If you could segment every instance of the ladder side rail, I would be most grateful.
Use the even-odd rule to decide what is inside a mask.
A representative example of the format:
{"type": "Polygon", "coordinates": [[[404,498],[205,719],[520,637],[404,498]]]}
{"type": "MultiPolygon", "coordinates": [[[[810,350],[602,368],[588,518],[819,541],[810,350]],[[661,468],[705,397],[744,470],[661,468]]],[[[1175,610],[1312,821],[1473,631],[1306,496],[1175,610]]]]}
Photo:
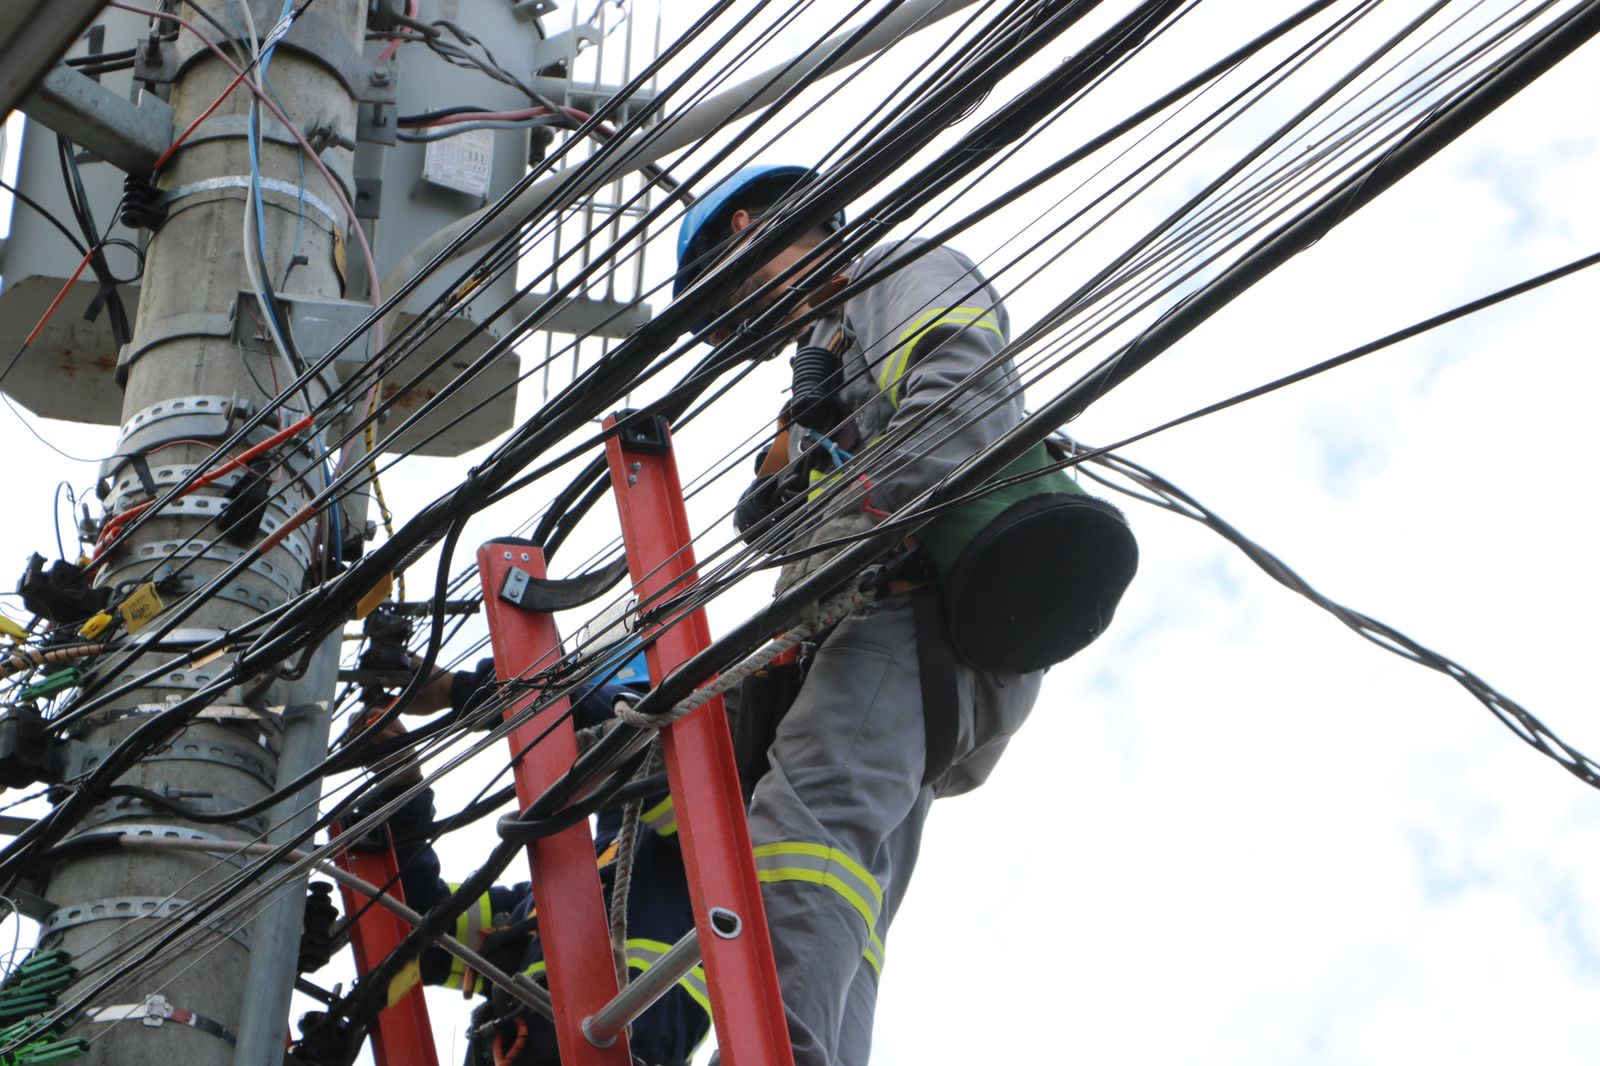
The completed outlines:
{"type": "MultiPolygon", "coordinates": [[[[436,1047],[420,979],[380,1014],[370,1034],[376,1066],[439,1066],[436,1047]]],[[[396,915],[342,884],[340,891],[346,915],[361,914],[347,929],[359,974],[363,977],[395,949],[409,932],[409,926],[396,915]]],[[[398,862],[387,827],[378,828],[371,843],[365,842],[338,851],[334,857],[338,866],[375,886],[388,886],[387,893],[403,901],[403,893],[398,878],[398,862]]],[[[343,835],[342,829],[335,825],[333,835],[335,839],[343,835]]]]}
{"type": "MultiPolygon", "coordinates": [[[[720,696],[662,731],[662,744],[722,1060],[732,1066],[792,1066],[793,1057],[729,730],[720,696]]],[[[637,434],[611,435],[605,447],[636,596],[644,603],[659,593],[677,594],[692,586],[696,574],[688,519],[669,435],[664,421],[642,441],[637,434]]],[[[650,675],[657,682],[712,642],[704,610],[696,610],[657,635],[646,651],[650,675]]]]}
{"type": "MultiPolygon", "coordinates": [[[[583,1020],[617,996],[619,989],[611,948],[609,925],[588,821],[584,820],[557,833],[535,840],[527,846],[531,880],[562,1066],[631,1066],[626,1034],[604,1049],[593,1045],[583,1034],[583,1020]]],[[[489,542],[479,549],[478,562],[497,678],[504,683],[551,664],[560,653],[559,635],[552,615],[524,610],[500,598],[508,577],[519,571],[534,579],[546,577],[543,552],[525,541],[507,540],[489,542]]],[[[514,761],[514,783],[520,807],[525,809],[571,767],[577,755],[576,738],[563,696],[511,731],[508,738],[514,761]]],[[[531,690],[506,709],[508,721],[525,711],[540,695],[531,690]]]]}

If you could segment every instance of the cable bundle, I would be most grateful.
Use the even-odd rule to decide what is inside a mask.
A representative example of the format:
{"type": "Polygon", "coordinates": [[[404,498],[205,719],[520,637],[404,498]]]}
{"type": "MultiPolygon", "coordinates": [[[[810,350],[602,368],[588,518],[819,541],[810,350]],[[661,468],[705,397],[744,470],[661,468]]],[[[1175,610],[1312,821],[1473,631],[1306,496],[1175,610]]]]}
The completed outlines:
{"type": "MultiPolygon", "coordinates": [[[[355,560],[328,547],[347,540],[326,529],[312,584],[286,603],[184,650],[184,663],[232,653],[215,682],[154,714],[69,791],[52,817],[0,852],[7,877],[51,857],[73,826],[122,773],[231,688],[285,668],[345,623],[360,601],[435,548],[440,553],[411,650],[423,663],[417,677],[470,660],[480,645],[457,639],[468,615],[446,615],[445,603],[475,599],[476,574],[453,557],[472,520],[490,506],[538,496],[519,528],[553,555],[610,487],[593,420],[635,395],[648,396],[624,427],[663,415],[682,438],[712,413],[729,448],[689,482],[694,503],[743,478],[767,431],[722,401],[790,337],[922,253],[913,245],[817,307],[801,310],[804,277],[839,274],[893,232],[957,242],[1006,218],[1015,231],[979,264],[1003,292],[1048,292],[1050,310],[1006,347],[1020,380],[974,379],[852,465],[868,481],[890,476],[940,432],[982,416],[1027,387],[1038,417],[1018,435],[864,537],[817,545],[812,535],[850,501],[845,487],[783,510],[753,546],[728,539],[723,514],[695,546],[702,570],[696,586],[622,608],[620,591],[600,596],[587,611],[621,608],[639,627],[668,626],[755,575],[806,553],[841,553],[834,579],[970,494],[1019,447],[1072,418],[1262,274],[1261,262],[1281,262],[1485,110],[1515,74],[1565,35],[1592,32],[1586,7],[1506,2],[1451,22],[1379,23],[1379,5],[1359,0],[1311,2],[1184,78],[1164,72],[1166,90],[1099,129],[1084,130],[1078,112],[1163,40],[1182,37],[1197,3],[1148,4],[1091,38],[1076,25],[1092,4],[989,1],[976,6],[897,87],[817,153],[821,179],[778,207],[764,231],[642,328],[596,358],[574,338],[523,372],[527,381],[571,360],[571,380],[486,454],[467,475],[355,560]],[[707,355],[687,332],[708,306],[721,306],[754,265],[846,204],[854,217],[792,272],[718,317],[734,339],[707,355]],[[1050,270],[1115,232],[1117,243],[1080,273],[1050,270]],[[1071,57],[1033,76],[1029,58],[1060,55],[1070,39],[1071,57]],[[1024,153],[1054,137],[1058,147],[1041,159],[1024,153]],[[997,85],[1021,90],[990,106],[997,85]]],[[[304,522],[407,466],[384,448],[551,321],[564,298],[602,290],[670,240],[680,201],[652,200],[649,180],[626,192],[577,245],[560,240],[578,208],[513,209],[538,181],[552,180],[586,211],[699,103],[758,57],[765,39],[796,23],[849,34],[889,15],[889,5],[864,4],[836,20],[815,3],[764,7],[770,22],[733,24],[721,2],[636,78],[667,77],[651,109],[570,113],[531,92],[527,110],[493,114],[453,101],[402,124],[421,137],[481,122],[548,122],[570,136],[479,222],[508,229],[476,253],[431,264],[442,293],[408,325],[389,329],[366,364],[315,402],[309,389],[343,351],[300,352],[276,312],[274,278],[257,277],[274,398],[143,503],[114,515],[99,530],[94,568],[126,574],[130,586],[192,571],[199,550],[226,543],[221,523],[200,527],[168,558],[123,565],[126,538],[172,503],[251,463],[260,506],[280,497],[292,448],[324,471],[304,522]],[[398,418],[396,400],[459,353],[450,350],[414,369],[406,358],[461,316],[505,331],[440,394],[398,418]],[[489,307],[484,283],[522,265],[522,301],[489,307]],[[670,77],[672,59],[694,71],[670,77]]],[[[433,782],[504,744],[502,712],[529,699],[523,718],[615,667],[613,643],[573,640],[461,718],[440,715],[406,737],[433,782]]],[[[268,855],[254,855],[191,902],[184,920],[143,934],[123,953],[87,959],[79,1000],[194,947],[206,921],[248,917],[311,862],[287,857],[310,833],[268,855]]],[[[49,722],[58,735],[112,712],[169,666],[140,658],[282,540],[245,535],[228,568],[169,601],[137,648],[123,641],[101,655],[77,697],[58,699],[49,722]]],[[[366,803],[358,832],[416,792],[358,772],[379,731],[413,699],[421,681],[303,777],[237,810],[198,811],[166,796],[166,809],[191,820],[239,824],[318,778],[334,784],[312,831],[366,803]]],[[[817,598],[794,595],[735,627],[636,710],[642,721],[658,720],[703,680],[795,623],[817,598]]],[[[639,761],[607,765],[603,740],[580,760],[581,772],[527,813],[537,833],[631,796],[639,761]]],[[[674,180],[690,190],[769,150],[795,115],[778,105],[674,163],[674,180]]],[[[521,849],[503,843],[459,895],[336,1009],[358,1023],[367,1020],[390,976],[521,849]]],[[[484,817],[509,801],[502,768],[438,832],[484,817]]],[[[829,367],[806,365],[806,421],[825,433],[854,414],[810,405],[829,367]]],[[[367,327],[389,319],[425,276],[384,287],[367,327]]],[[[499,65],[481,43],[453,34],[454,55],[495,79],[499,65]]],[[[607,538],[569,572],[606,577],[619,552],[607,538]]],[[[262,91],[269,55],[260,52],[254,78],[239,76],[247,91],[262,91]]],[[[430,49],[448,35],[406,25],[430,49]]],[[[338,697],[341,713],[360,707],[354,686],[338,697]]],[[[263,241],[253,211],[245,224],[257,254],[263,241]]],[[[849,92],[855,72],[828,91],[849,92]]]]}

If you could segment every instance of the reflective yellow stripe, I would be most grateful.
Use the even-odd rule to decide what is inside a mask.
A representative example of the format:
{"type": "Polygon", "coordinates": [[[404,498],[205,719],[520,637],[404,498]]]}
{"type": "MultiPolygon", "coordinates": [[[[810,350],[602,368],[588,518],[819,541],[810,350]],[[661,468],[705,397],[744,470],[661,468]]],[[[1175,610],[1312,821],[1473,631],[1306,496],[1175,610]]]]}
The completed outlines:
{"type": "Polygon", "coordinates": [[[862,917],[870,930],[874,922],[874,915],[871,907],[852,886],[837,876],[810,869],[795,867],[777,867],[758,870],[758,879],[764,883],[803,882],[821,885],[832,889],[849,903],[862,917]]]}
{"type": "Polygon", "coordinates": [[[845,853],[816,844],[786,843],[788,844],[765,844],[755,849],[755,877],[772,886],[790,879],[830,888],[857,911],[870,934],[878,926],[878,911],[883,908],[883,892],[874,877],[845,853]]]}
{"type": "Polygon", "coordinates": [[[820,498],[829,487],[838,480],[838,472],[813,469],[808,472],[808,479],[809,485],[807,495],[808,501],[813,502],[820,498]]]}
{"type": "Polygon", "coordinates": [[[816,862],[803,864],[817,869],[817,862],[837,865],[861,882],[872,897],[874,916],[882,905],[883,893],[875,878],[857,861],[841,850],[814,843],[794,841],[787,841],[757,846],[754,850],[758,868],[762,865],[762,860],[780,856],[803,856],[816,862]]]}
{"type": "Polygon", "coordinates": [[[974,306],[963,306],[952,308],[930,310],[918,317],[902,334],[896,347],[885,360],[880,371],[879,387],[887,396],[892,406],[898,408],[900,387],[916,345],[926,333],[942,326],[988,329],[1004,340],[1004,335],[994,315],[986,308],[974,306]]]}
{"type": "MultiPolygon", "coordinates": [[[[644,938],[630,938],[625,941],[627,961],[630,968],[646,971],[671,949],[671,944],[644,938]]],[[[709,1016],[712,1012],[704,967],[697,966],[677,982],[709,1016]]]]}
{"type": "MultiPolygon", "coordinates": [[[[455,940],[475,950],[480,946],[486,932],[493,922],[490,897],[486,893],[479,896],[472,907],[456,918],[453,933],[455,940]]],[[[444,983],[445,987],[462,989],[466,968],[462,960],[452,955],[450,972],[444,983]]],[[[459,891],[460,884],[446,882],[452,893],[459,891]]]]}
{"type": "MultiPolygon", "coordinates": [[[[486,893],[479,896],[474,905],[457,917],[455,921],[454,934],[455,939],[473,950],[479,947],[486,932],[493,924],[490,896],[486,893]]],[[[451,892],[459,891],[460,885],[451,884],[451,892]]]]}
{"type": "Polygon", "coordinates": [[[881,972],[884,944],[877,930],[878,918],[882,908],[883,894],[878,882],[854,858],[836,849],[807,842],[783,842],[759,846],[754,849],[758,879],[764,883],[800,882],[821,885],[834,891],[862,917],[869,934],[869,946],[863,951],[863,957],[875,972],[881,972]]]}
{"type": "Polygon", "coordinates": [[[673,836],[678,830],[672,797],[670,795],[641,814],[641,820],[660,836],[673,836]]]}

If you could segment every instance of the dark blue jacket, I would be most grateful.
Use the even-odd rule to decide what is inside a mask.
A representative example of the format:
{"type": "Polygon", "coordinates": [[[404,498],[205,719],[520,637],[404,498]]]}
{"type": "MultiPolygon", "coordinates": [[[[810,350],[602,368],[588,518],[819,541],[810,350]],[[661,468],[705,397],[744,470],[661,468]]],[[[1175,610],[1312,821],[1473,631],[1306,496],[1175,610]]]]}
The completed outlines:
{"type": "MultiPolygon", "coordinates": [[[[626,945],[630,969],[637,975],[693,928],[693,913],[686,884],[669,795],[647,798],[635,852],[632,886],[628,896],[626,945]]],[[[506,970],[544,974],[542,947],[535,931],[495,932],[511,926],[526,926],[532,903],[530,884],[526,883],[494,887],[458,920],[453,935],[506,970]]],[[[704,971],[698,967],[634,1022],[629,1043],[635,1059],[659,1066],[679,1066],[686,1063],[711,1027],[704,971]]],[[[422,792],[391,819],[405,899],[415,910],[428,911],[456,888],[441,877],[440,862],[425,834],[435,815],[431,791],[422,792]]],[[[614,699],[630,690],[613,682],[593,687],[574,702],[574,723],[579,729],[611,718],[614,699]]],[[[553,1028],[542,1018],[528,1017],[529,1032],[517,1066],[555,1066],[558,1062],[553,1028]]],[[[420,960],[424,983],[463,987],[463,963],[439,949],[429,949],[420,960]]],[[[600,814],[596,830],[596,849],[609,906],[612,855],[622,813],[613,809],[600,814]]],[[[492,664],[473,673],[459,675],[452,702],[461,707],[492,677],[492,664]]],[[[488,993],[487,983],[479,979],[472,991],[488,993]]]]}

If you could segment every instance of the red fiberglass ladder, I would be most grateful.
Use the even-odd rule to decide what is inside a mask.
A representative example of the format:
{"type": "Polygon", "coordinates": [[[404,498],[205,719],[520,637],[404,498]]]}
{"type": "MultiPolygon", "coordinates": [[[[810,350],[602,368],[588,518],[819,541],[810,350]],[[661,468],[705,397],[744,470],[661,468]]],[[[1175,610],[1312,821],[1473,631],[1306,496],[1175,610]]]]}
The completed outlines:
{"type": "MultiPolygon", "coordinates": [[[[728,1066],[792,1066],[792,1053],[764,914],[728,725],[720,696],[660,732],[696,930],[625,990],[619,990],[591,834],[586,821],[528,844],[528,857],[563,1066],[631,1066],[624,1026],[699,961],[704,964],[720,1054],[728,1066]]],[[[607,457],[635,594],[642,603],[680,594],[697,581],[690,533],[668,427],[659,421],[614,433],[607,441],[607,457]]],[[[561,659],[559,636],[552,615],[523,609],[501,595],[508,581],[545,578],[543,552],[523,541],[491,541],[479,548],[478,563],[497,674],[503,682],[534,674],[561,659]]],[[[564,698],[544,707],[510,734],[518,802],[525,810],[572,767],[578,748],[564,698]]],[[[651,677],[658,681],[711,643],[704,610],[697,610],[654,635],[645,652],[651,677]]],[[[379,1066],[434,1066],[430,1039],[427,1057],[410,1055],[399,1034],[427,1030],[425,1006],[408,996],[382,1014],[375,1042],[379,1066]]],[[[538,700],[540,693],[531,690],[505,712],[512,719],[538,700]]],[[[384,881],[384,870],[372,870],[369,879],[384,881]]]]}

